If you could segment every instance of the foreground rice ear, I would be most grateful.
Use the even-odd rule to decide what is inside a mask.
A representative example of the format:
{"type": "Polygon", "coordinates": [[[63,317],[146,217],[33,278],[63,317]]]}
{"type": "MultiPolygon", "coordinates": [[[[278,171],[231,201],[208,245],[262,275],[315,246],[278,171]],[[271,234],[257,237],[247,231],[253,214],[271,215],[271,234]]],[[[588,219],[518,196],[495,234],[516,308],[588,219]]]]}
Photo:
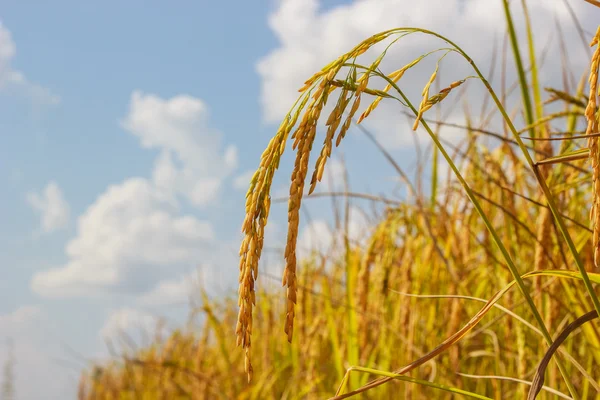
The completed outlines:
{"type": "MultiPolygon", "coordinates": [[[[593,200],[590,212],[590,218],[593,229],[594,262],[597,268],[600,266],[600,170],[600,153],[598,147],[598,137],[590,137],[588,140],[589,156],[591,161],[593,178],[593,200]]],[[[589,80],[590,90],[588,103],[585,112],[587,123],[586,134],[597,133],[599,125],[597,111],[597,103],[598,89],[597,85],[600,59],[600,47],[598,43],[600,39],[600,25],[590,45],[591,46],[597,46],[591,60],[589,80]]]]}
{"type": "MultiPolygon", "coordinates": [[[[292,135],[293,143],[292,149],[297,152],[291,180],[288,208],[288,230],[285,257],[286,262],[282,283],[286,288],[286,317],[284,330],[290,343],[292,341],[295,312],[295,305],[297,300],[296,253],[296,246],[299,224],[299,212],[304,192],[310,154],[316,135],[317,123],[331,93],[338,89],[342,89],[338,102],[327,121],[328,128],[325,141],[312,176],[309,193],[313,191],[317,183],[323,176],[327,158],[331,156],[333,137],[341,123],[342,115],[353,96],[354,100],[350,111],[339,131],[336,141],[336,147],[344,137],[360,104],[362,92],[376,93],[367,89],[368,80],[383,58],[384,54],[380,55],[366,72],[357,78],[356,67],[352,67],[345,82],[334,79],[341,69],[349,60],[362,54],[375,44],[390,36],[394,32],[388,31],[376,35],[364,41],[352,50],[328,65],[308,80],[300,91],[302,93],[295,106],[285,118],[276,134],[261,157],[261,162],[251,181],[246,197],[246,214],[242,227],[244,237],[240,249],[238,304],[239,308],[238,321],[236,327],[237,344],[245,349],[245,368],[250,382],[252,375],[251,353],[252,311],[255,304],[255,291],[254,284],[258,274],[258,264],[263,246],[264,234],[270,207],[270,189],[275,171],[278,167],[289,134],[295,126],[302,111],[304,112],[300,123],[292,135]]],[[[384,92],[378,91],[378,95],[387,96],[384,92]]]]}

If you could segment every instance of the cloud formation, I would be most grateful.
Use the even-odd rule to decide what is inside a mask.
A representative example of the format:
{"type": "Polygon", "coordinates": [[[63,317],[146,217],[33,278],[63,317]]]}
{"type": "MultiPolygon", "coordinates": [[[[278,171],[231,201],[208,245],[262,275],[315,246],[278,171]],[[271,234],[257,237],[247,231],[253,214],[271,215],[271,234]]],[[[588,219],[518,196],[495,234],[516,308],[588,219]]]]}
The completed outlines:
{"type": "Polygon", "coordinates": [[[349,241],[352,245],[363,244],[369,232],[371,225],[363,211],[356,207],[350,207],[347,227],[331,227],[326,221],[321,219],[315,220],[306,225],[299,234],[297,248],[299,259],[309,256],[313,251],[323,255],[329,255],[334,259],[343,255],[344,251],[344,241],[346,234],[349,241]]]}
{"type": "Polygon", "coordinates": [[[233,186],[236,190],[243,191],[247,191],[251,180],[255,172],[255,170],[248,170],[235,177],[233,181],[233,186]]]}
{"type": "MultiPolygon", "coordinates": [[[[151,306],[174,305],[185,303],[187,303],[192,295],[195,288],[196,274],[186,274],[174,279],[167,279],[160,282],[151,290],[138,297],[137,303],[144,306],[151,306]]],[[[202,271],[206,273],[206,268],[202,271]]]]}
{"type": "Polygon", "coordinates": [[[60,98],[45,88],[29,81],[22,72],[17,70],[12,67],[12,61],[16,54],[16,46],[12,38],[10,31],[0,22],[0,91],[11,87],[22,91],[36,101],[49,104],[56,104],[60,102],[60,98]]]}
{"type": "Polygon", "coordinates": [[[139,333],[144,333],[153,334],[156,330],[159,319],[149,313],[132,308],[122,308],[112,312],[99,333],[102,339],[117,340],[125,333],[129,335],[139,333]]]}
{"type": "Polygon", "coordinates": [[[41,218],[41,224],[40,228],[43,233],[50,233],[60,229],[64,228],[68,225],[70,216],[70,207],[57,183],[51,180],[40,194],[33,192],[28,193],[26,197],[27,202],[34,210],[40,214],[41,218]]]}
{"type": "MultiPolygon", "coordinates": [[[[201,220],[190,214],[182,215],[182,198],[197,207],[205,207],[217,200],[221,183],[234,169],[237,163],[237,150],[233,147],[221,149],[220,133],[208,126],[208,110],[201,100],[183,95],[167,99],[137,91],[132,94],[129,112],[122,122],[124,128],[140,139],[143,148],[159,149],[151,179],[133,177],[106,189],[78,220],[77,235],[65,246],[68,260],[65,264],[34,275],[30,286],[36,293],[47,296],[76,296],[115,292],[141,294],[151,291],[172,291],[172,287],[165,283],[161,288],[160,283],[184,270],[197,266],[200,261],[208,262],[218,256],[215,246],[215,234],[210,222],[201,220]]],[[[151,292],[145,297],[146,301],[156,301],[151,292]]]]}
{"type": "Polygon", "coordinates": [[[197,262],[206,243],[215,237],[210,223],[191,216],[178,216],[175,199],[159,190],[146,180],[139,178],[132,178],[120,184],[109,187],[78,220],[78,235],[67,244],[66,251],[69,260],[66,265],[35,274],[31,286],[38,294],[62,296],[88,294],[100,289],[138,292],[149,289],[155,281],[168,274],[169,266],[187,267],[197,262]]]}
{"type": "Polygon", "coordinates": [[[144,148],[159,149],[160,154],[155,163],[153,174],[153,182],[159,188],[171,193],[184,195],[195,206],[204,206],[216,200],[222,180],[230,174],[237,166],[237,151],[235,147],[229,147],[223,151],[221,147],[221,133],[208,125],[209,114],[206,105],[199,99],[184,94],[165,100],[157,96],[137,91],[132,94],[129,113],[121,124],[126,130],[140,139],[141,144],[144,148]]]}

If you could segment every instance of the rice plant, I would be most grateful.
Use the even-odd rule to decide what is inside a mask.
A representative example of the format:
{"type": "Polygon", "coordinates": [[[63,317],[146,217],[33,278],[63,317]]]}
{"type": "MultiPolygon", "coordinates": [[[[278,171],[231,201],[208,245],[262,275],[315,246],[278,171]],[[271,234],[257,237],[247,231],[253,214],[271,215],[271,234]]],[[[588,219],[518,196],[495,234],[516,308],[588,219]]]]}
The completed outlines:
{"type": "MultiPolygon", "coordinates": [[[[246,209],[240,253],[238,298],[211,299],[202,292],[202,305],[193,310],[206,320],[201,327],[181,330],[143,350],[128,352],[109,365],[97,366],[82,375],[80,399],[167,398],[283,399],[320,398],[341,399],[359,395],[363,398],[552,398],[583,399],[599,397],[600,332],[597,324],[600,240],[598,80],[600,27],[590,42],[596,48],[587,71],[577,89],[540,88],[536,55],[526,2],[522,2],[526,25],[529,68],[521,54],[508,1],[503,0],[508,36],[518,78],[514,87],[494,88],[473,59],[450,39],[422,28],[396,28],[368,38],[309,78],[261,158],[246,195],[246,209]],[[383,206],[364,243],[352,243],[346,230],[340,251],[297,258],[297,245],[301,206],[322,180],[327,161],[349,132],[366,135],[403,180],[409,196],[400,200],[362,195],[383,206]],[[422,173],[414,183],[364,125],[376,117],[379,104],[389,101],[412,118],[413,129],[429,137],[434,152],[430,168],[433,178],[427,193],[415,187],[425,179],[422,173]],[[265,245],[264,234],[272,204],[272,183],[289,139],[296,154],[288,201],[288,227],[283,277],[262,274],[259,262],[265,245]],[[459,98],[465,85],[480,85],[490,98],[478,119],[466,108],[463,125],[430,116],[432,110],[454,96],[459,98]],[[419,35],[433,38],[443,46],[387,71],[382,67],[389,50],[419,35]],[[432,57],[437,63],[417,102],[404,92],[403,77],[432,57]],[[447,54],[457,56],[471,68],[471,74],[435,88],[447,54]],[[466,139],[458,145],[444,140],[439,130],[452,125],[463,130],[466,139]],[[278,294],[261,289],[260,280],[283,279],[285,305],[278,294]],[[515,89],[520,91],[519,106],[511,110],[501,94],[515,89]],[[443,180],[437,178],[439,164],[447,164],[451,173],[443,180]],[[311,165],[310,158],[318,136],[323,143],[311,165]],[[517,114],[524,115],[524,126],[517,128],[517,114]],[[369,61],[368,54],[384,49],[369,61]],[[547,112],[549,102],[556,110],[547,112]]],[[[342,193],[348,203],[353,195],[347,191],[342,193]]]]}

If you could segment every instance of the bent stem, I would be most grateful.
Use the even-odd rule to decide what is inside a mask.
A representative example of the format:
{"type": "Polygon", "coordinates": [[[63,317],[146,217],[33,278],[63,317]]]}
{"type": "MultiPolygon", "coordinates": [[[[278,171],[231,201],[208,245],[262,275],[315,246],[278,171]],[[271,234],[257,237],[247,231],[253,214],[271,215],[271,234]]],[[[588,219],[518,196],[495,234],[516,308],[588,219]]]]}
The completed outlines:
{"type": "Polygon", "coordinates": [[[349,379],[350,372],[354,371],[377,375],[406,382],[414,383],[425,386],[437,389],[456,394],[461,394],[468,397],[486,400],[492,400],[491,398],[461,389],[425,380],[414,378],[399,374],[365,367],[355,366],[348,368],[336,395],[337,397],[349,379]]]}

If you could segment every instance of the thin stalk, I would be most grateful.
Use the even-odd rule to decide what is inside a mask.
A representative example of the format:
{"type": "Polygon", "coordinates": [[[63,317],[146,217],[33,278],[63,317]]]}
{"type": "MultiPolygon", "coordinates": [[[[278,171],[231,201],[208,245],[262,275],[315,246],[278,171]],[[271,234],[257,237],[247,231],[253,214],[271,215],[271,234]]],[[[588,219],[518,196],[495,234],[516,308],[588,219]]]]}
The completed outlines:
{"type": "MultiPolygon", "coordinates": [[[[503,0],[504,9],[508,27],[507,25],[510,40],[515,60],[520,83],[522,97],[527,125],[531,125],[534,121],[532,103],[529,95],[528,86],[526,75],[519,49],[518,42],[508,2],[508,0],[503,0]]],[[[535,131],[532,126],[530,130],[530,135],[535,138],[535,131]]]]}
{"type": "MultiPolygon", "coordinates": [[[[476,379],[493,379],[504,380],[513,382],[520,383],[530,386],[532,385],[532,382],[516,378],[506,376],[490,375],[476,375],[461,373],[457,373],[461,376],[476,379]]],[[[557,396],[558,397],[569,400],[572,400],[572,398],[550,387],[546,386],[542,386],[542,390],[544,390],[557,396]]]]}
{"type": "MultiPolygon", "coordinates": [[[[358,325],[356,311],[356,300],[354,296],[357,278],[357,272],[355,264],[351,262],[352,253],[350,248],[349,231],[350,205],[349,198],[345,197],[345,204],[344,242],[345,252],[346,276],[346,294],[347,302],[349,306],[347,310],[348,326],[348,335],[347,353],[348,361],[352,365],[358,364],[359,360],[358,325]]],[[[344,180],[345,187],[345,191],[349,191],[347,175],[344,180]]],[[[354,377],[350,379],[352,383],[356,382],[354,377]]]]}
{"type": "Polygon", "coordinates": [[[459,394],[473,398],[488,400],[492,400],[491,398],[461,389],[429,381],[414,378],[403,375],[375,369],[362,367],[350,367],[347,371],[342,384],[345,386],[351,371],[354,371],[366,373],[375,375],[384,376],[389,378],[421,385],[434,388],[452,393],[459,394]]]}
{"type": "MultiPolygon", "coordinates": [[[[525,23],[527,35],[530,64],[531,78],[532,81],[531,86],[533,94],[535,118],[538,119],[543,117],[543,102],[541,96],[541,91],[539,83],[539,78],[535,53],[535,49],[532,30],[531,21],[526,3],[526,0],[522,0],[522,6],[525,17],[525,23]]],[[[545,130],[543,124],[541,130],[545,130]]]]}
{"type": "Polygon", "coordinates": [[[438,149],[434,147],[433,152],[432,163],[432,186],[430,204],[433,206],[437,201],[437,197],[438,175],[438,149]]]}

